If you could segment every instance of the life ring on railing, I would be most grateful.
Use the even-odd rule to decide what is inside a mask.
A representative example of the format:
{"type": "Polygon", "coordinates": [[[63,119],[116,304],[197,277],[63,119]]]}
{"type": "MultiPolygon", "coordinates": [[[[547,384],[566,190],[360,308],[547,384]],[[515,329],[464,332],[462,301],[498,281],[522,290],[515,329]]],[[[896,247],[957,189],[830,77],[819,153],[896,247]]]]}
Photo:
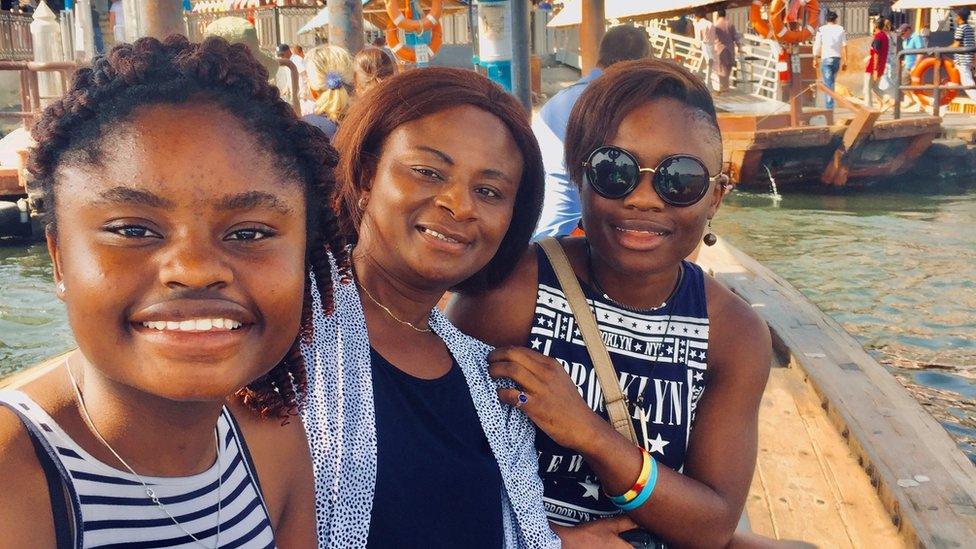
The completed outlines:
{"type": "MultiPolygon", "coordinates": [[[[401,42],[399,31],[396,27],[385,31],[388,46],[393,53],[402,61],[408,63],[416,63],[417,61],[415,49],[401,42]]],[[[431,41],[428,47],[432,56],[437,53],[442,43],[442,26],[437,24],[431,31],[431,41]]]]}
{"type": "Polygon", "coordinates": [[[804,17],[799,30],[791,30],[786,19],[785,14],[789,0],[772,0],[769,10],[771,27],[773,38],[782,43],[799,43],[807,41],[813,38],[819,25],[819,0],[799,0],[803,5],[804,17]]]}
{"type": "Polygon", "coordinates": [[[386,0],[386,12],[395,27],[401,29],[405,32],[417,33],[417,34],[440,27],[440,21],[442,10],[442,0],[431,0],[431,10],[421,19],[412,19],[407,15],[406,10],[409,6],[410,0],[406,0],[408,4],[405,9],[401,9],[399,0],[386,0]]]}
{"type": "MultiPolygon", "coordinates": [[[[937,57],[926,57],[915,64],[910,74],[911,85],[923,85],[925,75],[928,71],[933,70],[938,62],[937,57]]],[[[960,72],[949,58],[942,61],[942,73],[941,84],[945,84],[950,82],[957,85],[961,84],[960,72]]],[[[926,106],[931,105],[933,92],[928,90],[914,90],[914,94],[921,105],[926,106]]],[[[951,89],[947,89],[942,91],[940,98],[940,105],[946,105],[952,101],[957,95],[957,90],[951,89]]]]}
{"type": "Polygon", "coordinates": [[[756,33],[763,38],[774,38],[771,29],[769,20],[762,18],[762,2],[759,0],[753,0],[750,9],[749,20],[756,33]]]}

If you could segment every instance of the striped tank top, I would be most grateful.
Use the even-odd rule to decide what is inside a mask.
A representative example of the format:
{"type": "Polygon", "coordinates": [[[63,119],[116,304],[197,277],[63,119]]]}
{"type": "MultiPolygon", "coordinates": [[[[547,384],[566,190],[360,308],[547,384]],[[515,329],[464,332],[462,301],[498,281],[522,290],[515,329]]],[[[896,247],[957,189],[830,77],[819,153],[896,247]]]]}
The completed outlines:
{"type": "MultiPolygon", "coordinates": [[[[131,473],[114,468],[94,458],[70,438],[39,405],[21,391],[0,391],[0,404],[13,411],[27,428],[48,482],[58,541],[57,549],[200,547],[166,516],[162,509],[148,498],[142,485],[131,473]]],[[[142,477],[181,525],[207,547],[214,547],[217,537],[218,483],[221,497],[219,543],[220,548],[274,548],[275,544],[270,519],[246,444],[235,420],[225,406],[219,416],[217,428],[221,448],[220,463],[199,474],[186,477],[142,477]]]]}
{"type": "MultiPolygon", "coordinates": [[[[628,401],[638,441],[659,464],[680,472],[683,466],[696,408],[706,386],[709,323],[706,306],[703,271],[696,265],[685,260],[680,285],[666,307],[646,312],[635,312],[615,305],[582,280],[580,285],[595,317],[604,342],[619,378],[619,384],[628,401]]],[[[602,391],[575,319],[553,269],[542,249],[538,247],[538,286],[534,320],[526,346],[553,358],[562,364],[590,408],[607,418],[602,391]]],[[[559,525],[571,525],[621,513],[600,488],[599,479],[577,452],[558,444],[538,429],[536,440],[540,475],[544,484],[544,506],[550,520],[559,525]]]]}

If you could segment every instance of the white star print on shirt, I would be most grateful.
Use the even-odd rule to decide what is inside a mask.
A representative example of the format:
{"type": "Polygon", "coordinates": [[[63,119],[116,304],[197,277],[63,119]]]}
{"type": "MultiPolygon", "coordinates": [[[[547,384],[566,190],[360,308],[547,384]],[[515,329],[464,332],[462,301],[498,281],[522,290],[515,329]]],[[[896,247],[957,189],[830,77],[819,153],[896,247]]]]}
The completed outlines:
{"type": "Polygon", "coordinates": [[[659,432],[654,439],[647,439],[647,443],[649,443],[650,447],[647,452],[651,453],[658,452],[663,456],[665,452],[664,451],[664,447],[669,444],[669,441],[663,440],[659,432]]]}
{"type": "Polygon", "coordinates": [[[578,482],[578,484],[584,488],[584,493],[582,497],[591,497],[596,500],[599,500],[599,485],[594,483],[586,482],[578,482]]]}
{"type": "Polygon", "coordinates": [[[531,341],[531,345],[533,350],[537,350],[541,348],[542,341],[537,338],[536,338],[531,341]]]}

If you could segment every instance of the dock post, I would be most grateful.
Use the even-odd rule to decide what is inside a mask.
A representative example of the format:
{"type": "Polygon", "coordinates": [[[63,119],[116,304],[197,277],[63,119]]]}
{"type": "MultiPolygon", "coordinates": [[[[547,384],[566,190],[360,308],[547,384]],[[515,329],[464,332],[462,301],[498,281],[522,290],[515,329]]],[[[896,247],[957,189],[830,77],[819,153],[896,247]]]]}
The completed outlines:
{"type": "Polygon", "coordinates": [[[579,31],[581,55],[581,71],[584,76],[597,65],[599,44],[605,32],[606,22],[604,0],[582,0],[581,5],[581,22],[579,31]]]}
{"type": "Polygon", "coordinates": [[[520,101],[527,112],[531,112],[532,107],[531,94],[529,47],[530,36],[529,27],[529,2],[513,1],[510,7],[512,47],[512,94],[520,101]]]}
{"type": "Polygon", "coordinates": [[[352,55],[354,55],[364,48],[365,42],[362,4],[361,0],[330,0],[327,4],[330,22],[328,31],[330,44],[342,47],[352,55]]]}
{"type": "Polygon", "coordinates": [[[937,55],[938,62],[935,65],[933,71],[933,83],[936,87],[933,91],[932,116],[940,116],[941,90],[941,67],[943,60],[942,54],[941,53],[937,55]]]}

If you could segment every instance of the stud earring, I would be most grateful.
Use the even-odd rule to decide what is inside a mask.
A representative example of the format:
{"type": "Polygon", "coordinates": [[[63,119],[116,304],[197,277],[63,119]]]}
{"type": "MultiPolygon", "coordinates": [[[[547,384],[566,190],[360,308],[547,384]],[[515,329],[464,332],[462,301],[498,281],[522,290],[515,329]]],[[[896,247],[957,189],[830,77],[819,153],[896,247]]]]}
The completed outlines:
{"type": "Polygon", "coordinates": [[[62,281],[57,283],[57,287],[58,291],[62,294],[66,292],[66,288],[64,282],[62,281]]]}
{"type": "Polygon", "coordinates": [[[708,221],[708,231],[705,235],[703,239],[704,244],[708,246],[713,246],[717,242],[717,238],[715,234],[711,232],[711,218],[708,221]]]}
{"type": "Polygon", "coordinates": [[[360,211],[365,210],[365,208],[368,202],[368,195],[361,196],[357,203],[357,206],[360,211]]]}

